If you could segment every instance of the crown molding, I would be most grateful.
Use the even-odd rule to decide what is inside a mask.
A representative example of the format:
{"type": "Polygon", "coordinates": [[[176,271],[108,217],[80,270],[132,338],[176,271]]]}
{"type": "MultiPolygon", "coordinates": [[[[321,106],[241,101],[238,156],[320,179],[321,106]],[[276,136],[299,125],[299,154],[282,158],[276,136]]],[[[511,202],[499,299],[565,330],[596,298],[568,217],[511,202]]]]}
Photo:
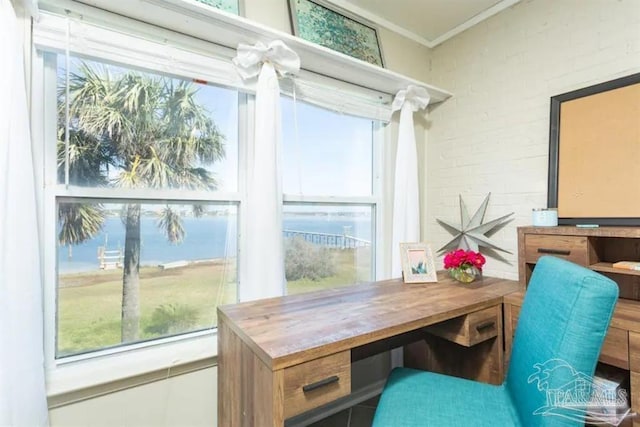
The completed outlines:
{"type": "Polygon", "coordinates": [[[461,24],[431,41],[431,46],[432,48],[437,46],[468,29],[491,17],[508,8],[520,2],[522,0],[503,0],[461,24]]]}
{"type": "Polygon", "coordinates": [[[520,2],[522,0],[502,0],[459,25],[432,40],[430,40],[411,31],[376,14],[343,0],[324,0],[354,14],[362,17],[380,26],[429,48],[433,48],[498,13],[520,2]]]}

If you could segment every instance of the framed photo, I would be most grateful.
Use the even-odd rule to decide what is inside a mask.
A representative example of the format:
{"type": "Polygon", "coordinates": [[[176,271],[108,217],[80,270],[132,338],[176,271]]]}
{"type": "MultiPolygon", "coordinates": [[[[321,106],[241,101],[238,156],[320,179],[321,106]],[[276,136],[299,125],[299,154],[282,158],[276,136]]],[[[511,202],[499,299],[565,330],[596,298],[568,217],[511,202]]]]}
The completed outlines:
{"type": "Polygon", "coordinates": [[[431,248],[427,243],[401,243],[400,245],[403,276],[405,283],[416,283],[437,282],[437,275],[431,248]]]}
{"type": "Polygon", "coordinates": [[[195,0],[198,2],[236,15],[242,15],[242,7],[241,0],[195,0]]]}
{"type": "Polygon", "coordinates": [[[289,0],[292,24],[295,36],[378,66],[383,67],[383,56],[377,30],[373,24],[358,17],[323,0],[289,0]]]}

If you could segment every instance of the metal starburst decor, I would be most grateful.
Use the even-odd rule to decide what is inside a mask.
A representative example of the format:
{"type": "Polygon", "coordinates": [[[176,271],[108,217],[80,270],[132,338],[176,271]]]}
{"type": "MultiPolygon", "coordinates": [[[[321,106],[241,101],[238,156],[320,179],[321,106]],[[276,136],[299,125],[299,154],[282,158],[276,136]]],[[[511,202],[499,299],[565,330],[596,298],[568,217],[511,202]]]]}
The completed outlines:
{"type": "Polygon", "coordinates": [[[436,220],[447,229],[456,233],[454,238],[438,250],[441,252],[450,249],[458,248],[468,250],[478,251],[480,246],[508,253],[512,252],[500,247],[493,242],[485,234],[497,227],[509,221],[511,216],[514,214],[513,212],[496,219],[483,223],[489,199],[491,193],[488,194],[474,215],[470,218],[465,204],[462,199],[461,195],[459,196],[460,210],[460,225],[455,225],[449,222],[439,219],[436,220]]]}

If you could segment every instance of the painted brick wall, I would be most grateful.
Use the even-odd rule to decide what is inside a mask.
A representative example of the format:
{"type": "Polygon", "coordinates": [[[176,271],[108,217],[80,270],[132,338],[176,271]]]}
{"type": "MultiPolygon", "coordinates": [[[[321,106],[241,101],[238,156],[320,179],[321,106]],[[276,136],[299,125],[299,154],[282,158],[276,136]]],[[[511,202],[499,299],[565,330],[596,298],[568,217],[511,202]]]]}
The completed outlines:
{"type": "Polygon", "coordinates": [[[432,108],[429,115],[427,151],[425,155],[426,175],[423,191],[423,216],[425,237],[437,250],[452,237],[436,222],[436,218],[459,221],[458,194],[462,195],[472,215],[489,191],[491,196],[485,222],[514,211],[515,219],[493,235],[494,241],[511,251],[502,261],[490,257],[485,269],[485,274],[517,279],[517,226],[531,224],[531,208],[546,207],[549,121],[549,100],[552,96],[640,71],[640,0],[525,0],[433,49],[428,81],[454,93],[454,98],[432,108]]]}

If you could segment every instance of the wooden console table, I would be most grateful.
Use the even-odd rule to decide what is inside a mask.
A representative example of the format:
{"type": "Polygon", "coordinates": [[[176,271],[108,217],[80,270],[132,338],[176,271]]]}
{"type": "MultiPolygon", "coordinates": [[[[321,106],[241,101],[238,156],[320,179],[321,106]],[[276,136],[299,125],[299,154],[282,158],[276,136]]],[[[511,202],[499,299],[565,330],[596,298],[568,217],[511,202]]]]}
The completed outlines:
{"type": "Polygon", "coordinates": [[[283,426],[285,419],[322,405],[349,394],[351,390],[351,361],[422,339],[426,332],[454,340],[461,340],[462,344],[471,347],[476,343],[488,339],[494,340],[489,371],[494,374],[493,382],[501,382],[503,375],[503,356],[502,305],[504,296],[522,288],[516,281],[489,278],[467,285],[457,283],[440,273],[438,283],[405,284],[399,279],[218,307],[218,422],[220,426],[283,426]]]}
{"type": "MultiPolygon", "coordinates": [[[[538,259],[543,255],[551,255],[563,258],[604,274],[618,283],[620,294],[600,355],[600,362],[629,372],[630,402],[633,413],[640,411],[640,271],[613,268],[613,263],[622,260],[640,261],[640,227],[614,227],[580,228],[572,226],[560,226],[556,227],[518,227],[518,254],[520,283],[527,286],[538,259]]],[[[525,292],[518,292],[505,297],[504,313],[505,357],[508,366],[513,338],[525,292]]],[[[633,425],[640,425],[640,420],[633,419],[633,425]]]]}

